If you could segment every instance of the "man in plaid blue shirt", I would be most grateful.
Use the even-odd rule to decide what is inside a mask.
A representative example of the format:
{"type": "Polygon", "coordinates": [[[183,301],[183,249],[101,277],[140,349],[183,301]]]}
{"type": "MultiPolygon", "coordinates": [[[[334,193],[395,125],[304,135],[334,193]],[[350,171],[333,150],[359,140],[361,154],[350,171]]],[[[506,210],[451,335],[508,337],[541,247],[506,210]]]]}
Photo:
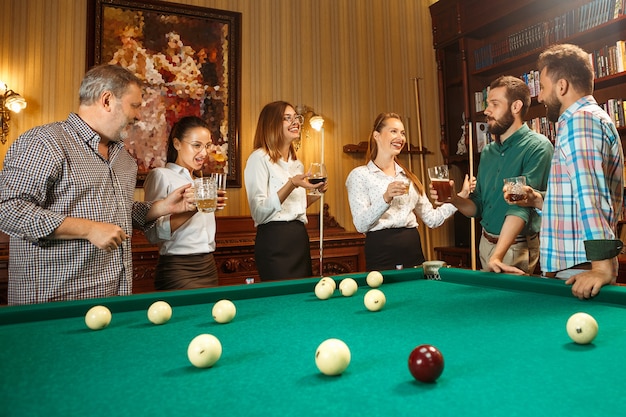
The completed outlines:
{"type": "Polygon", "coordinates": [[[10,236],[8,304],[25,304],[130,294],[132,290],[132,258],[130,239],[133,227],[148,229],[159,216],[171,213],[194,210],[193,198],[188,185],[177,189],[164,199],[153,202],[134,202],[137,164],[124,147],[122,139],[127,127],[137,121],[142,103],[141,81],[130,72],[119,66],[103,65],[92,69],[85,75],[79,91],[80,101],[78,112],[70,114],[67,120],[34,128],[20,136],[9,149],[0,176],[0,229],[10,236]]]}
{"type": "Polygon", "coordinates": [[[550,47],[540,55],[538,63],[540,70],[540,93],[538,99],[546,106],[548,119],[556,123],[557,135],[554,154],[545,199],[535,190],[527,189],[527,199],[524,203],[543,210],[540,238],[540,262],[544,276],[565,279],[567,284],[572,286],[572,293],[580,299],[590,298],[598,294],[602,286],[615,282],[618,269],[617,257],[622,247],[622,242],[616,239],[616,227],[621,216],[623,197],[623,152],[619,135],[612,120],[592,97],[594,77],[588,54],[578,46],[565,44],[550,47]]]}

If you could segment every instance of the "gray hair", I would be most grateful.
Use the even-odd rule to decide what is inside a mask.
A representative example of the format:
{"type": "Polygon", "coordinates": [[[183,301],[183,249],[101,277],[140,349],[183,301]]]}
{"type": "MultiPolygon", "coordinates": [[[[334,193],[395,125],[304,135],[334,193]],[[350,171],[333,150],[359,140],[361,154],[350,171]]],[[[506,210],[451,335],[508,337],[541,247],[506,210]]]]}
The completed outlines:
{"type": "Polygon", "coordinates": [[[104,91],[111,91],[116,98],[120,98],[126,91],[129,85],[134,84],[141,87],[141,80],[128,70],[120,66],[106,64],[91,68],[84,77],[79,90],[80,105],[89,105],[94,103],[101,95],[104,91]]]}

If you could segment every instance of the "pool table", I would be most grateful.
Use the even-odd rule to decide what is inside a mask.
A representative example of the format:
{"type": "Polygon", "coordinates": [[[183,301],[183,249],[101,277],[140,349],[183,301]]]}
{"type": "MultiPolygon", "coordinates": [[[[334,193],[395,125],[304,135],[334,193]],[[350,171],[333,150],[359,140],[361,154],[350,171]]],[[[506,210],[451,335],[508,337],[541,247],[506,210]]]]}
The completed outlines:
{"type": "Polygon", "coordinates": [[[606,286],[594,300],[579,301],[561,281],[488,273],[452,268],[440,269],[440,280],[425,279],[422,268],[383,272],[386,304],[380,312],[369,312],[362,302],[368,289],[364,273],[332,277],[338,282],[349,275],[361,285],[354,297],[342,297],[338,291],[328,300],[318,300],[313,291],[318,279],[304,279],[198,290],[143,294],[121,297],[0,308],[0,416],[349,416],[623,416],[626,411],[626,397],[622,391],[626,383],[626,287],[606,286]],[[414,346],[429,343],[439,348],[445,359],[444,372],[434,384],[415,381],[408,370],[408,357],[414,346]],[[340,338],[350,347],[352,360],[341,376],[325,376],[316,369],[314,357],[317,346],[327,338],[340,338]],[[187,344],[198,334],[211,333],[220,339],[224,352],[213,368],[197,369],[187,359],[187,344]],[[591,314],[599,322],[599,334],[591,345],[577,345],[568,338],[564,325],[571,314],[581,311],[591,314]],[[106,304],[114,314],[110,326],[94,332],[85,326],[84,316],[89,307],[106,304]],[[162,299],[173,305],[173,318],[165,325],[152,325],[145,316],[149,304],[162,299]],[[226,324],[215,323],[210,315],[213,303],[224,298],[233,300],[237,307],[236,319],[226,324]]]}

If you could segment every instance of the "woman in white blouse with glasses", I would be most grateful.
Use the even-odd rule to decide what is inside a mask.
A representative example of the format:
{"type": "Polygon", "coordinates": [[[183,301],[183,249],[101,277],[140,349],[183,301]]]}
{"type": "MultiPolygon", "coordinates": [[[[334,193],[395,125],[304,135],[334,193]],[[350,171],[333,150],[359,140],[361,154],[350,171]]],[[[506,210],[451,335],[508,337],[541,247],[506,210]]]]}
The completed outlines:
{"type": "Polygon", "coordinates": [[[308,233],[305,226],[307,222],[306,211],[307,207],[319,199],[320,195],[307,194],[307,189],[318,189],[322,192],[327,191],[328,183],[311,184],[301,162],[297,157],[293,142],[299,139],[303,120],[302,116],[297,114],[292,105],[283,101],[276,101],[266,105],[260,113],[254,139],[254,150],[248,158],[244,172],[246,190],[252,218],[257,229],[255,244],[255,260],[261,281],[308,277],[312,276],[312,268],[308,233]]]}

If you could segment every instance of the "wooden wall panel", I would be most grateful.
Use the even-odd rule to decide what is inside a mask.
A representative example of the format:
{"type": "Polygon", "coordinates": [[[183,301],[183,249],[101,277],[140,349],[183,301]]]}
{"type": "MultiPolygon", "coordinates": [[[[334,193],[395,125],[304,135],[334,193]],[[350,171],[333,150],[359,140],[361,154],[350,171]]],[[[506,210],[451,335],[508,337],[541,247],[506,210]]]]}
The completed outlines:
{"type": "MultiPolygon", "coordinates": [[[[406,122],[413,143],[417,144],[413,85],[411,79],[419,76],[424,144],[436,154],[427,157],[427,166],[442,162],[438,149],[439,125],[437,110],[437,77],[430,27],[429,0],[175,0],[174,2],[242,12],[241,147],[243,163],[252,150],[252,141],[258,115],[263,105],[274,100],[284,99],[295,104],[306,104],[325,117],[325,159],[329,167],[331,187],[326,197],[332,213],[346,229],[353,230],[344,183],[349,170],[364,162],[364,155],[344,154],[343,145],[367,140],[372,121],[380,111],[394,111],[409,117],[406,122]]],[[[27,110],[12,119],[10,141],[29,128],[41,124],[63,119],[78,106],[77,90],[85,69],[86,1],[64,0],[5,0],[0,3],[0,15],[4,16],[0,31],[0,77],[28,100],[27,110]]],[[[299,155],[306,165],[320,157],[320,135],[312,130],[304,140],[299,155]]],[[[222,215],[249,215],[244,188],[230,190],[228,207],[222,215]]],[[[448,226],[433,232],[435,244],[448,244],[448,226]]],[[[0,159],[4,158],[7,145],[0,147],[0,159]]],[[[143,193],[138,189],[137,198],[143,198],[143,193]]],[[[313,206],[310,212],[317,212],[319,207],[313,206]]]]}

